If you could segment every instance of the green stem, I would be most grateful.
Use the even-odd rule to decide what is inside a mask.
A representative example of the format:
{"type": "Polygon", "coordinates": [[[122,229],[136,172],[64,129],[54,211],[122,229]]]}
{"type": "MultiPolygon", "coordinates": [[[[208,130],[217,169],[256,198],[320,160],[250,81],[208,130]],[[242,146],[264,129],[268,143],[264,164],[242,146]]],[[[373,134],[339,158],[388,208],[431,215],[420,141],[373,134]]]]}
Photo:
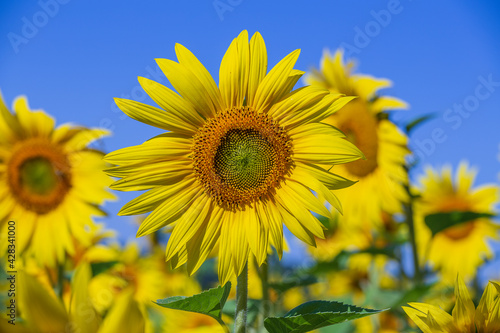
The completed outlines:
{"type": "Polygon", "coordinates": [[[234,330],[235,333],[246,333],[247,331],[246,327],[247,313],[248,275],[248,262],[241,273],[237,278],[236,301],[236,308],[234,330]]]}
{"type": "Polygon", "coordinates": [[[63,298],[64,286],[64,268],[63,264],[59,264],[57,267],[57,293],[59,297],[62,301],[63,298]]]}
{"type": "Polygon", "coordinates": [[[416,284],[420,284],[422,278],[420,269],[420,265],[418,256],[418,252],[415,233],[414,220],[413,203],[414,199],[409,186],[406,186],[406,190],[408,194],[409,198],[409,203],[405,206],[406,220],[407,224],[410,238],[410,242],[412,249],[414,269],[414,278],[416,284]]]}
{"type": "Polygon", "coordinates": [[[268,280],[269,276],[268,270],[268,266],[267,262],[264,262],[261,267],[261,272],[262,294],[262,299],[263,305],[262,309],[263,313],[263,319],[269,317],[270,311],[270,303],[269,288],[269,284],[268,280]]]}

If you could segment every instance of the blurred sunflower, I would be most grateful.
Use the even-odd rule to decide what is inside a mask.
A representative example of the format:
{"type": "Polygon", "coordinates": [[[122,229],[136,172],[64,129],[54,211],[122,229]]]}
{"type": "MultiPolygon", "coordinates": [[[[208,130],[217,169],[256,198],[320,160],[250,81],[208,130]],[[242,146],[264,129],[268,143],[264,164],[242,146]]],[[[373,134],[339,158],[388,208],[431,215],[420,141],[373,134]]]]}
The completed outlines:
{"type": "MultiPolygon", "coordinates": [[[[86,147],[89,143],[109,133],[104,129],[91,129],[64,124],[56,128],[54,119],[42,111],[30,111],[25,97],[20,97],[15,100],[12,114],[5,105],[0,94],[0,224],[2,233],[8,229],[3,226],[9,220],[14,220],[22,231],[16,234],[16,249],[20,253],[28,249],[41,265],[54,266],[58,262],[63,262],[66,253],[73,255],[75,250],[73,240],[85,244],[91,244],[91,235],[89,229],[96,228],[91,216],[102,216],[103,212],[97,207],[106,200],[115,198],[107,189],[112,179],[101,172],[105,167],[101,152],[86,147]]],[[[1,248],[5,247],[7,242],[2,242],[1,248]]],[[[2,234],[2,240],[7,238],[2,234]]]]}
{"type": "Polygon", "coordinates": [[[248,43],[248,31],[243,31],[230,45],[221,63],[218,87],[206,69],[190,51],[177,43],[175,49],[179,63],[165,59],[158,59],[157,63],[180,95],[157,83],[144,78],[139,78],[142,87],[163,110],[130,100],[116,99],[117,105],[132,118],[169,131],[140,145],[118,150],[107,155],[105,160],[118,166],[108,169],[109,175],[121,178],[111,186],[118,190],[149,190],[124,206],[119,214],[126,215],[152,212],[142,223],[138,231],[138,236],[146,235],[175,222],[166,250],[166,258],[175,268],[187,262],[188,274],[196,271],[217,244],[219,249],[218,273],[221,284],[225,284],[233,273],[238,276],[244,268],[251,252],[255,257],[259,266],[265,261],[269,244],[273,244],[281,258],[283,246],[283,222],[298,238],[311,245],[315,244],[314,236],[323,238],[324,227],[310,211],[329,217],[330,213],[310,190],[320,193],[337,209],[341,209],[339,202],[331,190],[350,186],[352,182],[323,168],[319,164],[330,166],[353,161],[362,157],[362,153],[334,127],[320,122],[334,113],[353,99],[318,87],[306,87],[292,91],[293,86],[304,72],[292,69],[299,55],[299,50],[294,51],[284,58],[267,75],[267,52],[261,35],[257,32],[248,43]]]}
{"type": "Polygon", "coordinates": [[[499,239],[498,233],[499,227],[491,219],[483,218],[470,221],[448,228],[431,237],[431,232],[424,221],[424,216],[435,213],[459,211],[463,212],[492,213],[499,197],[499,188],[494,185],[486,185],[473,189],[472,187],[476,174],[474,170],[468,167],[467,163],[463,162],[459,166],[454,181],[452,177],[452,171],[450,167],[443,167],[440,171],[427,167],[425,175],[421,177],[419,192],[421,198],[416,202],[415,213],[416,234],[419,252],[422,258],[426,258],[431,265],[440,270],[445,283],[453,283],[458,272],[467,280],[475,275],[478,267],[488,258],[492,258],[492,253],[486,239],[499,239]]]}
{"type": "Polygon", "coordinates": [[[306,77],[306,82],[312,85],[350,96],[359,96],[359,98],[346,105],[343,109],[321,121],[339,128],[345,134],[348,140],[356,145],[366,155],[366,160],[353,161],[333,168],[334,172],[349,179],[360,180],[356,186],[336,192],[344,206],[344,216],[340,218],[352,225],[358,224],[381,225],[383,212],[394,213],[401,211],[401,201],[405,201],[407,197],[403,185],[407,183],[407,176],[404,168],[405,157],[408,153],[407,144],[407,138],[388,118],[384,111],[395,109],[408,108],[406,103],[393,97],[377,95],[377,90],[391,86],[391,82],[386,79],[378,79],[367,75],[351,74],[354,66],[353,61],[343,64],[343,50],[338,50],[333,56],[328,52],[324,53],[320,70],[313,69],[311,73],[306,77]]]}
{"type": "Polygon", "coordinates": [[[123,250],[116,246],[109,248],[115,254],[109,256],[110,262],[116,262],[112,267],[96,276],[92,281],[90,287],[90,291],[96,308],[103,314],[111,305],[117,296],[127,290],[132,290],[132,294],[135,300],[145,305],[152,305],[151,301],[157,299],[162,295],[173,296],[179,294],[193,294],[201,291],[199,285],[194,281],[188,281],[184,276],[177,274],[168,274],[165,269],[165,264],[162,253],[155,253],[147,255],[141,255],[138,245],[135,243],[129,243],[123,250]],[[101,297],[104,290],[112,297],[101,297]],[[164,282],[169,280],[169,284],[164,282]]]}
{"type": "Polygon", "coordinates": [[[337,255],[343,251],[349,251],[358,250],[369,246],[371,236],[366,232],[366,228],[359,228],[347,226],[346,224],[339,223],[339,220],[336,218],[328,221],[328,229],[325,233],[325,239],[316,239],[316,247],[308,247],[308,250],[314,259],[321,262],[327,262],[333,260],[337,255]]]}
{"type": "Polygon", "coordinates": [[[42,333],[76,331],[84,333],[127,332],[143,332],[145,326],[141,309],[130,293],[121,295],[103,320],[90,301],[90,296],[88,287],[92,277],[92,271],[88,263],[83,262],[76,268],[71,282],[69,302],[63,303],[55,294],[52,289],[45,288],[37,278],[24,271],[19,271],[19,290],[23,290],[19,294],[19,307],[21,311],[22,319],[16,322],[16,329],[42,333]]]}
{"type": "Polygon", "coordinates": [[[457,278],[455,288],[455,293],[456,303],[451,315],[440,308],[430,304],[422,303],[408,303],[409,307],[403,306],[403,310],[424,333],[446,332],[453,333],[459,333],[463,332],[472,333],[478,332],[485,333],[495,333],[500,332],[500,284],[493,282],[489,282],[484,291],[476,309],[464,282],[461,278],[457,278]]]}

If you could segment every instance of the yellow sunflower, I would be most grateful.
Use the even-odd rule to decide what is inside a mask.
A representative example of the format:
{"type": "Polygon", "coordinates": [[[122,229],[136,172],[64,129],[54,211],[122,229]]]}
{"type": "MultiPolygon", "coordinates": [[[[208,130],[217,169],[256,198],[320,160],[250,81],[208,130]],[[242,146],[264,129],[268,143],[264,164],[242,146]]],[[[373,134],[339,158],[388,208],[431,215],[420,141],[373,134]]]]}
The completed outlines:
{"type": "MultiPolygon", "coordinates": [[[[92,279],[92,270],[89,264],[82,261],[73,274],[71,284],[68,291],[68,302],[63,302],[57,297],[52,289],[45,288],[39,280],[21,269],[18,276],[18,288],[24,292],[19,292],[19,307],[22,318],[18,319],[14,328],[22,332],[26,331],[39,333],[62,332],[102,333],[111,332],[145,332],[145,323],[143,319],[146,315],[144,308],[134,300],[131,292],[124,293],[118,298],[104,318],[95,309],[91,301],[89,290],[89,285],[92,279]]],[[[8,331],[12,333],[12,326],[8,331]]]]}
{"type": "MultiPolygon", "coordinates": [[[[1,239],[7,239],[7,221],[14,221],[17,227],[16,240],[16,250],[20,253],[27,250],[32,253],[40,264],[50,266],[63,261],[66,253],[71,255],[75,252],[74,240],[87,245],[91,244],[92,233],[88,230],[96,227],[91,217],[103,215],[98,206],[108,199],[112,199],[113,195],[106,190],[112,179],[101,172],[105,166],[101,152],[87,148],[87,144],[109,133],[102,129],[91,129],[64,124],[56,128],[54,119],[41,110],[35,111],[30,110],[25,97],[17,98],[14,103],[14,114],[9,111],[0,94],[0,217],[1,239]]],[[[5,247],[7,242],[2,241],[1,249],[5,247]]]]}
{"type": "Polygon", "coordinates": [[[177,43],[175,50],[179,62],[157,58],[157,63],[179,94],[157,83],[144,78],[139,78],[142,87],[162,109],[129,100],[115,99],[120,109],[132,118],[168,131],[140,145],[121,149],[106,155],[106,161],[119,165],[107,170],[108,174],[121,178],[111,186],[118,190],[149,190],[121,208],[120,215],[140,214],[152,211],[139,227],[138,236],[146,235],[175,222],[166,250],[166,258],[175,267],[187,262],[188,273],[196,271],[214,247],[218,245],[218,273],[221,284],[225,284],[233,273],[239,275],[243,270],[251,252],[260,266],[266,260],[268,245],[272,243],[281,257],[283,245],[283,222],[298,238],[314,246],[314,235],[322,239],[324,227],[310,211],[329,217],[330,213],[310,190],[320,193],[334,206],[340,209],[340,204],[331,190],[350,186],[352,182],[329,171],[318,164],[330,166],[353,161],[362,157],[362,153],[334,127],[320,122],[334,113],[353,99],[318,87],[306,87],[291,91],[303,72],[292,69],[299,55],[299,50],[293,51],[267,73],[267,51],[261,35],[257,32],[249,42],[247,31],[243,31],[230,45],[221,62],[218,87],[206,69],[192,53],[177,43]]]}
{"type": "Polygon", "coordinates": [[[430,304],[422,303],[408,303],[409,307],[403,306],[403,309],[415,324],[425,333],[447,332],[448,333],[460,333],[464,332],[471,333],[479,332],[484,333],[495,333],[500,332],[500,284],[490,281],[487,285],[478,305],[476,309],[464,282],[461,278],[457,278],[455,288],[455,293],[456,303],[451,315],[440,308],[430,304]]]}
{"type": "Polygon", "coordinates": [[[484,218],[474,220],[448,228],[431,238],[431,232],[424,222],[424,216],[435,213],[458,211],[468,211],[480,213],[492,213],[499,196],[499,187],[494,185],[486,185],[472,189],[476,173],[473,169],[469,168],[467,163],[463,162],[459,165],[455,180],[453,180],[451,166],[443,167],[440,171],[427,167],[425,176],[421,177],[419,192],[422,198],[415,204],[415,213],[416,235],[420,257],[427,259],[429,263],[441,272],[444,282],[452,284],[458,272],[467,280],[474,276],[479,266],[488,258],[492,258],[492,252],[488,246],[487,239],[498,239],[499,226],[490,219],[484,218]]]}
{"type": "Polygon", "coordinates": [[[344,214],[341,220],[351,225],[358,224],[381,225],[383,212],[394,213],[401,211],[401,201],[407,200],[403,185],[407,182],[407,176],[404,169],[405,157],[408,153],[407,144],[407,138],[387,117],[384,111],[400,108],[408,108],[406,103],[393,97],[376,95],[379,89],[389,87],[392,83],[386,79],[378,79],[371,76],[355,74],[351,73],[354,65],[352,61],[343,64],[343,50],[338,50],[333,56],[325,51],[321,64],[321,70],[314,69],[305,79],[309,84],[349,96],[359,96],[359,98],[346,105],[343,109],[322,121],[338,128],[345,134],[348,140],[356,145],[366,155],[366,160],[353,161],[333,168],[334,172],[349,179],[359,180],[358,185],[336,192],[344,205],[344,214]]]}

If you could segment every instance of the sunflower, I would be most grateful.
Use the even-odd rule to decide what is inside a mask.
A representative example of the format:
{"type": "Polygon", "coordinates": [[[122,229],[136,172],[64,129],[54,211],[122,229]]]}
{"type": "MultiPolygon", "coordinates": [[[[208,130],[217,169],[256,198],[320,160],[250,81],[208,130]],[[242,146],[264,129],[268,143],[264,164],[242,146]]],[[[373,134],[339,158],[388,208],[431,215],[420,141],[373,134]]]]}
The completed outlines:
{"type": "Polygon", "coordinates": [[[431,232],[424,221],[424,217],[429,214],[459,211],[465,212],[492,213],[495,205],[498,201],[499,191],[498,185],[486,185],[476,188],[472,188],[476,174],[474,170],[468,167],[466,161],[459,164],[454,181],[452,177],[452,171],[450,166],[443,167],[440,171],[427,167],[426,173],[420,180],[420,187],[418,191],[421,196],[415,207],[416,234],[420,256],[427,259],[429,263],[441,272],[444,281],[452,284],[458,272],[467,280],[474,276],[479,266],[488,258],[492,258],[492,252],[486,241],[488,238],[498,240],[498,233],[499,227],[491,219],[482,218],[466,222],[446,229],[431,238],[431,232]]]}
{"type": "MultiPolygon", "coordinates": [[[[16,233],[16,250],[20,253],[26,250],[32,253],[40,264],[50,266],[63,262],[66,254],[73,255],[75,250],[74,240],[88,246],[91,242],[92,234],[89,230],[96,227],[91,217],[104,215],[98,207],[105,200],[115,198],[107,189],[112,179],[101,172],[105,166],[101,152],[87,148],[87,144],[109,133],[102,129],[91,129],[64,124],[56,128],[54,119],[41,110],[35,111],[30,110],[25,97],[17,98],[14,103],[14,115],[9,111],[0,94],[0,223],[2,239],[6,239],[7,221],[13,221],[20,231],[16,233]]],[[[3,249],[7,242],[2,242],[3,249]]]]}
{"type": "Polygon", "coordinates": [[[461,278],[457,278],[455,286],[455,293],[456,303],[451,315],[440,308],[430,304],[422,303],[409,303],[409,307],[402,306],[405,312],[424,333],[445,332],[454,333],[469,332],[494,333],[500,331],[500,284],[490,281],[485,289],[476,309],[464,282],[461,278]]]}
{"type": "MultiPolygon", "coordinates": [[[[19,295],[19,306],[22,319],[17,321],[15,328],[19,328],[22,333],[24,328],[29,332],[38,332],[42,333],[76,331],[86,333],[125,332],[145,332],[145,325],[143,318],[145,314],[143,307],[134,300],[131,292],[123,293],[116,301],[104,319],[95,309],[90,299],[89,286],[92,279],[92,270],[90,264],[82,261],[73,274],[71,284],[68,291],[70,295],[67,302],[63,302],[57,297],[52,289],[45,288],[36,277],[32,276],[23,270],[19,270],[19,290],[23,290],[19,295]]],[[[7,331],[11,332],[12,328],[7,331]]]]}
{"type": "MultiPolygon", "coordinates": [[[[106,318],[112,322],[118,322],[122,312],[108,313],[124,294],[130,295],[141,310],[141,317],[146,326],[145,332],[155,332],[162,321],[157,319],[163,316],[160,307],[156,307],[152,301],[159,298],[168,297],[180,294],[191,295],[201,292],[201,288],[195,280],[186,278],[186,275],[167,272],[162,251],[154,251],[148,254],[141,253],[138,244],[134,242],[129,244],[123,249],[115,245],[108,247],[108,263],[115,263],[111,267],[95,276],[88,284],[89,296],[94,307],[98,313],[103,315],[107,313],[106,318]]],[[[97,254],[106,252],[96,248],[97,254]]],[[[88,255],[86,259],[92,258],[88,255]]],[[[90,254],[91,250],[86,252],[90,254]]]]}
{"type": "Polygon", "coordinates": [[[325,52],[321,64],[321,70],[313,69],[306,78],[307,83],[317,87],[328,89],[335,93],[340,93],[350,96],[359,96],[359,98],[346,105],[343,109],[322,121],[338,128],[345,134],[348,140],[356,145],[366,155],[366,160],[359,160],[334,167],[334,172],[346,178],[360,180],[356,186],[337,192],[340,199],[344,204],[344,214],[340,221],[354,225],[358,224],[381,225],[384,212],[391,213],[401,212],[401,201],[407,200],[403,185],[407,183],[407,176],[404,168],[405,158],[408,152],[407,145],[407,138],[388,118],[384,111],[407,107],[406,103],[393,97],[376,95],[379,89],[389,87],[392,83],[386,79],[378,79],[367,75],[351,74],[354,65],[352,61],[343,64],[343,50],[339,50],[332,56],[329,52],[325,52]]]}
{"type": "Polygon", "coordinates": [[[132,118],[168,131],[140,145],[121,149],[106,155],[106,161],[118,165],[107,170],[109,175],[121,178],[111,186],[118,190],[149,190],[121,208],[120,215],[140,214],[152,211],[139,228],[137,236],[147,235],[165,226],[175,223],[166,248],[166,259],[175,267],[187,262],[188,274],[196,271],[214,247],[218,246],[218,274],[221,283],[225,285],[233,271],[237,276],[242,272],[252,252],[260,266],[266,260],[268,245],[272,243],[281,258],[283,246],[283,222],[299,239],[314,246],[314,236],[323,238],[324,227],[310,211],[329,217],[330,213],[311,191],[323,194],[332,205],[340,209],[340,203],[331,191],[351,185],[351,181],[330,172],[317,164],[330,166],[353,161],[362,157],[362,153],[334,127],[320,122],[354,99],[317,87],[305,87],[291,91],[303,72],[292,69],[301,50],[293,51],[267,73],[267,51],[261,35],[257,32],[248,43],[248,31],[243,31],[231,44],[221,62],[218,87],[206,69],[192,53],[177,43],[175,50],[179,62],[157,58],[157,63],[179,94],[157,83],[144,78],[139,78],[142,87],[162,109],[129,100],[115,99],[120,109],[132,118]]]}

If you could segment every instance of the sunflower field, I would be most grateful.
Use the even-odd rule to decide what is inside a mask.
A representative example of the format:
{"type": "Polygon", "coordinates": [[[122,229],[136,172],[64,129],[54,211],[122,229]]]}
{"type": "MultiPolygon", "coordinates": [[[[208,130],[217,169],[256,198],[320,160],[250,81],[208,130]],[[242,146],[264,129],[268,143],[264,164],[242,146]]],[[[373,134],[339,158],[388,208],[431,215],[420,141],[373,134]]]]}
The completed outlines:
{"type": "Polygon", "coordinates": [[[39,0],[1,2],[0,127],[0,332],[83,333],[193,333],[216,332],[254,333],[353,332],[500,333],[500,44],[500,6],[493,2],[468,3],[397,0],[346,2],[252,2],[240,0],[173,2],[39,0]]]}

